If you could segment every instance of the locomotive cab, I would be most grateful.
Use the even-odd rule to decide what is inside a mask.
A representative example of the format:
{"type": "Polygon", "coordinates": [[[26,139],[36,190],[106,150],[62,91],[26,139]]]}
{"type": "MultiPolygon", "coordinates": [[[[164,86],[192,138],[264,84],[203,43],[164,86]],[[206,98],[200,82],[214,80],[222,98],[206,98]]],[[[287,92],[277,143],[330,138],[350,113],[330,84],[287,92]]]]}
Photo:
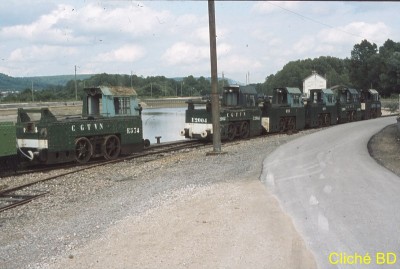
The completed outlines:
{"type": "Polygon", "coordinates": [[[138,116],[141,114],[142,108],[137,100],[137,95],[135,90],[131,88],[117,87],[110,87],[103,86],[95,88],[85,88],[84,91],[86,94],[83,101],[82,114],[83,117],[89,117],[93,118],[104,117],[129,116],[138,116]]]}
{"type": "Polygon", "coordinates": [[[370,89],[366,90],[360,90],[360,95],[361,109],[362,119],[365,120],[379,117],[382,115],[381,110],[381,105],[379,93],[374,89],[370,89]]]}
{"type": "Polygon", "coordinates": [[[236,86],[230,86],[224,87],[224,89],[222,99],[222,107],[233,107],[237,106],[246,107],[255,107],[258,105],[257,102],[257,93],[252,86],[238,86],[234,85],[236,86]]]}
{"type": "Polygon", "coordinates": [[[312,128],[317,127],[328,126],[332,124],[336,124],[337,117],[336,104],[336,99],[334,93],[329,89],[311,89],[310,92],[310,96],[305,107],[306,111],[306,127],[312,128]]]}

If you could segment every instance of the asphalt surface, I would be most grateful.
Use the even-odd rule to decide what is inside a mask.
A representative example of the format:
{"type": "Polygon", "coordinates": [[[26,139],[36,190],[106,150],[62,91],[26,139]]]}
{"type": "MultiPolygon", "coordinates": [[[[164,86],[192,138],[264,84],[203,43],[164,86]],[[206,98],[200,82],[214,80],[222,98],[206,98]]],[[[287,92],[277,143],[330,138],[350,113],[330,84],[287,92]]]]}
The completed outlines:
{"type": "Polygon", "coordinates": [[[315,256],[319,268],[393,268],[400,263],[400,238],[399,234],[400,214],[400,178],[379,164],[370,157],[367,147],[369,139],[383,128],[395,122],[395,117],[389,117],[339,125],[299,138],[281,146],[264,160],[261,179],[278,199],[282,207],[292,218],[296,228],[302,235],[315,256]]]}

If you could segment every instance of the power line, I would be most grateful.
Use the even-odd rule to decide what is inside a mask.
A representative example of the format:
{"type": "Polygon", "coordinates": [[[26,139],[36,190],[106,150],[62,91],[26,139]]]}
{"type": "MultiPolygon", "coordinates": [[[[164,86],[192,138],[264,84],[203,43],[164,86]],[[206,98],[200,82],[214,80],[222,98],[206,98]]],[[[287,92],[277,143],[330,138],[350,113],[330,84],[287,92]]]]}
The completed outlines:
{"type": "Polygon", "coordinates": [[[296,15],[304,19],[306,19],[313,22],[317,24],[319,24],[332,29],[338,31],[345,33],[352,36],[359,37],[363,39],[368,39],[364,37],[347,31],[337,28],[333,26],[320,21],[314,19],[301,14],[297,12],[293,11],[289,9],[268,1],[267,3],[268,3],[273,6],[277,7],[288,12],[296,15]]]}

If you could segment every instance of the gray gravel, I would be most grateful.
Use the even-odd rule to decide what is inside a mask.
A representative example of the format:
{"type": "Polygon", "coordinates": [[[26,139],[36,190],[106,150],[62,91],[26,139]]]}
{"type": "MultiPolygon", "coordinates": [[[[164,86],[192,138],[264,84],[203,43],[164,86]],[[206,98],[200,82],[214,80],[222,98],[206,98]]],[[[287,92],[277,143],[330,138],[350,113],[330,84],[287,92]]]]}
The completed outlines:
{"type": "MultiPolygon", "coordinates": [[[[223,145],[223,151],[227,153],[219,156],[206,156],[206,152],[212,151],[212,147],[194,150],[185,150],[165,156],[158,160],[144,163],[134,160],[116,164],[108,165],[74,174],[33,186],[35,190],[49,191],[49,194],[20,207],[0,213],[0,268],[42,268],[59,257],[73,257],[74,250],[91,240],[97,238],[107,229],[128,216],[139,215],[168,201],[179,200],[179,193],[193,192],[197,188],[223,181],[237,181],[254,174],[261,175],[262,160],[279,145],[293,139],[317,130],[310,130],[291,135],[277,135],[223,145]]],[[[0,183],[5,184],[12,182],[15,178],[0,178],[0,183]]]]}

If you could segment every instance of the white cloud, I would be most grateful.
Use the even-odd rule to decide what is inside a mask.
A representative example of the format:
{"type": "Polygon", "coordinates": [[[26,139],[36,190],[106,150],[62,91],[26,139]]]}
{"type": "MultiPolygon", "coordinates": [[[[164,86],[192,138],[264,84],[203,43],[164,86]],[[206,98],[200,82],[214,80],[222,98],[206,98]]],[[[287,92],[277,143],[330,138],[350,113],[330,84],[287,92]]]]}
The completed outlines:
{"type": "Polygon", "coordinates": [[[291,52],[294,54],[298,54],[300,55],[314,50],[315,38],[312,36],[305,36],[299,40],[293,45],[293,49],[295,49],[291,52]]]}
{"type": "Polygon", "coordinates": [[[243,78],[247,72],[250,72],[259,70],[264,66],[258,60],[248,57],[246,57],[242,55],[229,55],[225,57],[223,57],[218,61],[219,65],[219,70],[224,71],[224,72],[227,76],[228,77],[232,77],[232,74],[236,75],[243,74],[243,78]]]}
{"type": "MultiPolygon", "coordinates": [[[[13,76],[40,75],[71,73],[71,66],[80,65],[80,72],[103,72],[128,73],[132,69],[140,75],[163,75],[168,76],[209,75],[209,37],[207,3],[202,1],[170,1],[164,2],[146,1],[142,3],[133,1],[89,1],[73,0],[56,2],[48,0],[34,1],[22,0],[0,5],[1,20],[0,25],[1,70],[9,70],[8,74],[13,76]],[[22,16],[19,12],[22,6],[30,13],[22,16]],[[101,61],[113,64],[98,64],[101,61]]],[[[253,74],[252,81],[261,81],[271,73],[275,73],[286,63],[293,60],[323,56],[348,57],[353,46],[364,38],[380,46],[389,38],[396,42],[400,41],[399,23],[400,18],[396,12],[397,3],[379,2],[303,2],[217,1],[216,17],[218,69],[239,77],[243,80],[247,71],[253,74]]]]}
{"type": "Polygon", "coordinates": [[[124,45],[124,46],[109,52],[100,54],[96,58],[97,61],[108,62],[112,62],[116,61],[123,62],[133,62],[138,60],[146,55],[146,52],[144,48],[140,46],[134,45],[124,45]]]}
{"type": "Polygon", "coordinates": [[[67,56],[75,55],[78,51],[74,48],[70,47],[55,46],[47,45],[37,46],[35,45],[30,47],[18,48],[11,52],[8,58],[9,61],[22,62],[31,62],[33,61],[39,63],[39,62],[50,61],[52,60],[56,62],[60,57],[60,55],[67,56]]]}
{"type": "Polygon", "coordinates": [[[174,44],[169,48],[166,51],[162,57],[166,62],[169,65],[188,64],[193,63],[204,60],[209,57],[209,47],[205,46],[199,46],[185,42],[179,42],[174,44]]]}
{"type": "Polygon", "coordinates": [[[353,44],[358,42],[363,39],[367,39],[371,42],[375,42],[382,43],[387,39],[390,34],[390,29],[382,22],[373,23],[361,22],[352,22],[344,26],[321,30],[318,35],[320,39],[326,43],[335,44],[339,44],[343,43],[347,44],[349,43],[353,44]]]}
{"type": "Polygon", "coordinates": [[[253,7],[253,12],[264,14],[270,14],[283,9],[295,10],[299,7],[300,7],[301,2],[295,1],[260,1],[262,2],[257,2],[253,7]]]}
{"type": "Polygon", "coordinates": [[[72,35],[72,30],[67,28],[57,28],[56,25],[60,20],[66,20],[71,17],[71,13],[68,11],[72,10],[72,7],[67,5],[59,5],[57,9],[48,14],[40,16],[39,19],[35,21],[30,24],[23,24],[4,27],[0,29],[0,38],[14,40],[12,39],[23,40],[27,40],[31,42],[46,42],[59,43],[66,40],[71,41],[75,38],[72,35]]]}
{"type": "Polygon", "coordinates": [[[207,27],[203,27],[199,28],[194,31],[193,32],[192,36],[196,39],[197,39],[203,43],[208,44],[209,42],[209,28],[207,27]]]}

